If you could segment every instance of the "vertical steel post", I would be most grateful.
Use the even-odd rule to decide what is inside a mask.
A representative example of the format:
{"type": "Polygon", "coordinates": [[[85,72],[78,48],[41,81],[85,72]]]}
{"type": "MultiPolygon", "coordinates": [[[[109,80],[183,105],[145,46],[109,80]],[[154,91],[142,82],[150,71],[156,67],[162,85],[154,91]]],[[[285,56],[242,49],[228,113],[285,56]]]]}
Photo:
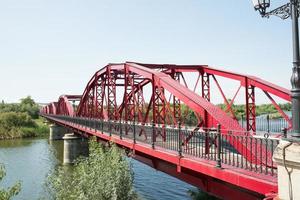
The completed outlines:
{"type": "Polygon", "coordinates": [[[287,138],[287,129],[286,128],[282,128],[281,131],[283,135],[283,138],[287,138]]]}
{"type": "Polygon", "coordinates": [[[299,64],[300,66],[299,49],[299,39],[298,18],[298,0],[290,0],[291,4],[291,14],[292,24],[293,56],[293,70],[291,78],[291,83],[292,87],[291,91],[292,103],[292,115],[293,129],[294,133],[291,135],[295,137],[300,137],[300,69],[299,64]]]}
{"type": "Polygon", "coordinates": [[[128,121],[126,119],[125,124],[125,134],[127,137],[128,133],[128,121]]]}
{"type": "Polygon", "coordinates": [[[217,168],[221,168],[221,126],[219,123],[217,126],[217,162],[216,166],[217,168]]]}
{"type": "Polygon", "coordinates": [[[270,117],[268,113],[267,118],[267,133],[270,133],[270,117]]]}
{"type": "Polygon", "coordinates": [[[152,147],[154,150],[155,146],[155,124],[153,120],[152,121],[152,138],[151,136],[152,147]]]}
{"type": "Polygon", "coordinates": [[[247,77],[245,79],[245,88],[246,106],[245,104],[246,110],[246,127],[247,131],[251,132],[255,134],[256,130],[256,124],[255,99],[255,87],[249,84],[249,81],[247,77]]]}
{"type": "Polygon", "coordinates": [[[242,127],[243,129],[244,119],[244,115],[242,113],[241,118],[242,127]]]}
{"type": "MultiPolygon", "coordinates": [[[[202,97],[206,100],[210,102],[210,74],[204,73],[203,72],[201,77],[202,87],[202,97]]],[[[204,125],[202,126],[207,127],[208,127],[212,126],[211,121],[211,116],[206,112],[208,111],[204,110],[204,125]]]]}
{"type": "Polygon", "coordinates": [[[92,119],[93,118],[89,117],[89,124],[88,122],[90,130],[92,130],[92,119]]]}
{"type": "Polygon", "coordinates": [[[103,118],[101,118],[101,129],[103,135],[104,122],[103,118]]]}
{"type": "Polygon", "coordinates": [[[111,125],[111,119],[109,119],[109,134],[110,138],[112,135],[111,130],[112,132],[111,125]]]}
{"type": "Polygon", "coordinates": [[[179,121],[178,124],[178,151],[180,158],[182,155],[182,148],[181,133],[181,121],[179,121]]]}
{"type": "Polygon", "coordinates": [[[120,138],[122,141],[122,128],[121,117],[120,115],[119,123],[119,127],[120,131],[119,129],[120,133],[120,138]]]}
{"type": "Polygon", "coordinates": [[[134,113],[133,122],[133,139],[134,145],[136,142],[136,122],[135,124],[136,117],[136,113],[134,113]]]}
{"type": "Polygon", "coordinates": [[[210,149],[209,144],[209,129],[208,129],[206,130],[205,131],[205,154],[208,155],[209,153],[209,147],[210,149]]]}

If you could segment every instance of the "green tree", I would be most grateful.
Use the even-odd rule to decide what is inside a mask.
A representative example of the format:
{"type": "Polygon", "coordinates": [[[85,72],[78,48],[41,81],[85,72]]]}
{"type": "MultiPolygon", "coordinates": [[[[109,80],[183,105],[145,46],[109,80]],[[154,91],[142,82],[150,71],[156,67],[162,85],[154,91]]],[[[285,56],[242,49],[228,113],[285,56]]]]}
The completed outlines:
{"type": "Polygon", "coordinates": [[[50,195],[53,199],[68,200],[99,200],[97,199],[106,200],[130,200],[137,199],[137,196],[133,189],[133,175],[131,167],[128,162],[117,147],[113,145],[109,148],[105,147],[94,141],[90,141],[90,154],[88,158],[83,158],[79,159],[72,169],[64,167],[61,167],[51,175],[49,176],[47,185],[50,191],[50,195]]]}
{"type": "MultiPolygon", "coordinates": [[[[13,186],[6,189],[2,188],[0,188],[0,199],[3,200],[9,200],[14,196],[18,194],[21,190],[21,184],[22,183],[18,182],[17,183],[13,185],[13,186]]],[[[0,181],[4,178],[6,174],[5,169],[5,168],[1,163],[0,166],[0,181]]]]}
{"type": "Polygon", "coordinates": [[[34,106],[35,105],[35,101],[30,97],[32,96],[28,96],[26,97],[21,99],[21,105],[27,105],[34,106]]]}
{"type": "Polygon", "coordinates": [[[39,108],[39,107],[31,97],[32,96],[27,96],[26,98],[22,98],[20,104],[20,111],[23,112],[27,112],[32,118],[36,119],[38,118],[39,108]]]}

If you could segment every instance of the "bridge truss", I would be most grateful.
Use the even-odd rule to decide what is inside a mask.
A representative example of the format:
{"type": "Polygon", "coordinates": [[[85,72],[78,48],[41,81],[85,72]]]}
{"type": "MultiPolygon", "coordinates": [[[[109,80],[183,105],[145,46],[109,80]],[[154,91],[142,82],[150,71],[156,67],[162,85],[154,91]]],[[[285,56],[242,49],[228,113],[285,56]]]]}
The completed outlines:
{"type": "MultiPolygon", "coordinates": [[[[280,99],[289,102],[291,101],[290,92],[286,89],[253,76],[244,75],[217,69],[204,65],[146,64],[131,62],[116,64],[109,64],[95,73],[88,83],[82,95],[62,95],[59,100],[44,107],[41,112],[45,114],[72,116],[89,119],[110,121],[114,124],[119,121],[129,123],[133,122],[145,127],[150,123],[162,128],[156,130],[151,140],[167,141],[166,128],[171,127],[188,127],[189,124],[184,124],[189,112],[193,113],[197,120],[192,129],[185,134],[180,135],[183,148],[188,149],[194,135],[209,128],[216,127],[220,123],[222,135],[233,135],[239,137],[253,137],[256,133],[256,91],[261,91],[270,101],[289,125],[286,129],[291,129],[291,120],[281,109],[275,99],[280,99]],[[242,97],[245,103],[246,123],[245,128],[240,124],[232,107],[238,95],[242,97]],[[223,89],[227,86],[220,83],[219,78],[237,82],[238,86],[234,96],[228,99],[223,89]],[[213,104],[210,99],[217,94],[221,96],[226,106],[223,110],[218,106],[213,104]],[[194,84],[188,84],[187,80],[192,75],[196,77],[194,84]],[[74,99],[80,101],[76,109],[70,104],[74,99]]],[[[256,140],[240,141],[228,136],[228,143],[249,162],[255,164],[259,163],[267,167],[272,163],[272,151],[263,145],[257,145],[256,140]],[[259,158],[257,152],[262,152],[259,158]]],[[[217,146],[216,138],[206,138],[205,145],[205,153],[209,154],[211,145],[217,146]]],[[[140,128],[138,135],[146,140],[149,136],[144,128],[140,128]]],[[[126,128],[125,134],[131,131],[126,128]]]]}

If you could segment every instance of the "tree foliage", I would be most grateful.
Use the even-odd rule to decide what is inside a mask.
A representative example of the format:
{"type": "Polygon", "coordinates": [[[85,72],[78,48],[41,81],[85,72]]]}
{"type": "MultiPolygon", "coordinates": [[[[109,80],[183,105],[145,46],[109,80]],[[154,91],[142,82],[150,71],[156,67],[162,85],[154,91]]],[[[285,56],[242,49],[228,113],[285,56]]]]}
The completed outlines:
{"type": "Polygon", "coordinates": [[[35,102],[30,96],[25,97],[27,98],[22,98],[20,103],[14,103],[8,104],[10,103],[4,103],[4,100],[0,105],[0,113],[10,112],[23,113],[27,113],[31,118],[36,119],[39,117],[39,106],[35,102]]]}
{"type": "Polygon", "coordinates": [[[0,113],[0,139],[18,138],[21,137],[30,136],[34,136],[34,131],[37,127],[37,125],[30,116],[26,113],[7,112],[5,113],[0,113]]]}
{"type": "Polygon", "coordinates": [[[119,150],[114,144],[111,148],[107,148],[94,141],[90,141],[90,153],[89,157],[79,159],[72,169],[64,167],[61,167],[51,175],[49,176],[47,185],[50,190],[50,193],[53,199],[68,200],[99,200],[97,199],[106,200],[132,200],[137,198],[137,196],[133,189],[133,173],[131,167],[119,150]]]}
{"type": "Polygon", "coordinates": [[[0,104],[0,139],[7,139],[25,137],[31,137],[35,136],[42,135],[49,132],[48,127],[42,124],[38,118],[39,111],[39,107],[29,95],[28,97],[21,99],[21,102],[17,104],[16,103],[12,104],[6,104],[3,100],[0,104]]]}
{"type": "MultiPolygon", "coordinates": [[[[277,118],[281,117],[281,116],[273,104],[260,104],[262,105],[257,105],[255,106],[256,110],[256,116],[259,116],[265,114],[270,114],[272,118],[277,118]]],[[[237,105],[233,104],[232,106],[232,110],[233,110],[237,118],[237,119],[241,119],[243,115],[244,117],[246,113],[245,105],[243,104],[237,105]]],[[[279,107],[284,111],[290,111],[291,109],[291,104],[289,103],[285,103],[287,104],[279,104],[279,107]]],[[[226,104],[218,104],[218,105],[222,110],[226,111],[227,109],[227,108],[226,104]]]]}
{"type": "MultiPolygon", "coordinates": [[[[2,188],[0,188],[0,199],[3,200],[9,200],[14,196],[18,194],[21,190],[21,184],[22,183],[18,182],[17,183],[10,187],[6,189],[2,188]]],[[[5,168],[1,163],[0,166],[0,183],[1,181],[5,176],[6,175],[5,168]]]]}

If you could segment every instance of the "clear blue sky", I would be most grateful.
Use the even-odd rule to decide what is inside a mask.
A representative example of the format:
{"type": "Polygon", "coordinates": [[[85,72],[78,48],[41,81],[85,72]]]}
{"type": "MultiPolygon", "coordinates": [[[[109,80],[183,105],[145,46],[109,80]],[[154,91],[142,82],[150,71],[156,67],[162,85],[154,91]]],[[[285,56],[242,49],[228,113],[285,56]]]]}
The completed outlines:
{"type": "Polygon", "coordinates": [[[31,95],[37,102],[49,102],[57,99],[60,94],[82,94],[84,88],[94,72],[110,62],[117,62],[132,61],[156,63],[197,64],[206,64],[232,71],[255,75],[290,89],[291,64],[292,58],[291,33],[291,20],[282,20],[278,18],[262,19],[252,6],[251,0],[220,0],[216,1],[206,0],[84,0],[0,0],[0,99],[10,102],[15,102],[27,95],[31,95]]]}

